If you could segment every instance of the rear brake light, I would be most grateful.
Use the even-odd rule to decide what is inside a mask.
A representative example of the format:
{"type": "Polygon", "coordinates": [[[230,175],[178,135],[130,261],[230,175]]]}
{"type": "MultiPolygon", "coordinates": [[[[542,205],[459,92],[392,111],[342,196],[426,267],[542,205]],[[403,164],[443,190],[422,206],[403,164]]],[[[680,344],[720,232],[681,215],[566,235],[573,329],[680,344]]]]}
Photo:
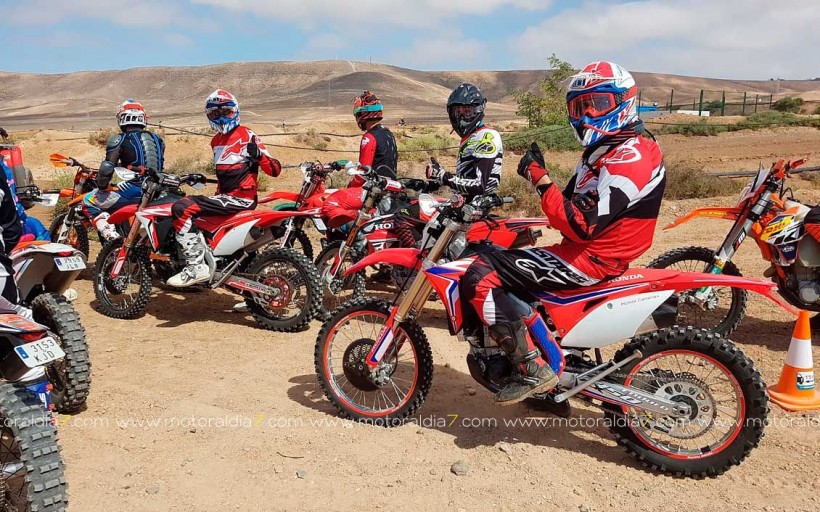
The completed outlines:
{"type": "Polygon", "coordinates": [[[73,255],[74,253],[74,251],[61,251],[63,252],[58,252],[57,255],[63,257],[68,257],[73,255]]]}
{"type": "Polygon", "coordinates": [[[39,340],[45,336],[45,330],[40,332],[32,332],[22,333],[18,335],[19,338],[27,342],[31,342],[39,340]]]}

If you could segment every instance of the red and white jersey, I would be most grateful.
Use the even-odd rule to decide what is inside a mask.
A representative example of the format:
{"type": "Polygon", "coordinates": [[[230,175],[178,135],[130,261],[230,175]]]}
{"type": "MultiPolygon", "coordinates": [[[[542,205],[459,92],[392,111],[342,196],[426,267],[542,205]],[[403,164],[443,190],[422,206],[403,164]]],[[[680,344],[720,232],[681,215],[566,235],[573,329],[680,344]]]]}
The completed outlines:
{"type": "Polygon", "coordinates": [[[217,194],[226,194],[249,199],[256,199],[257,181],[259,169],[271,176],[276,177],[281,173],[281,164],[271,156],[264,145],[251,130],[243,126],[239,126],[227,134],[218,133],[212,138],[211,145],[213,150],[216,175],[219,182],[217,194]],[[251,140],[255,142],[263,155],[258,163],[249,161],[247,147],[251,140]]]}

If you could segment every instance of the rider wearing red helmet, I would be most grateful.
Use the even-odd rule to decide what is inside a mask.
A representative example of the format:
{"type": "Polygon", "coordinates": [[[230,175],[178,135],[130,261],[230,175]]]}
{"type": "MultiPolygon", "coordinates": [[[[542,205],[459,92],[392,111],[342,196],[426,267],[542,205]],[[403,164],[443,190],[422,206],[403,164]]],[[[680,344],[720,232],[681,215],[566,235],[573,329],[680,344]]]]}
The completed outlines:
{"type": "Polygon", "coordinates": [[[187,260],[187,267],[167,281],[169,286],[183,287],[210,280],[211,275],[210,267],[205,263],[205,253],[209,250],[193,221],[197,216],[208,215],[213,216],[228,215],[255,208],[257,203],[258,175],[260,169],[268,175],[275,177],[281,173],[281,163],[272,157],[254,132],[240,124],[238,100],[228,91],[218,89],[207,98],[205,112],[211,127],[217,132],[212,139],[211,146],[213,150],[216,175],[219,183],[216,196],[187,196],[174,203],[172,208],[173,224],[177,234],[177,240],[187,260]]]}
{"type": "MultiPolygon", "coordinates": [[[[390,179],[396,179],[398,154],[396,142],[392,132],[381,124],[383,117],[383,107],[378,97],[369,91],[353,99],[354,115],[359,128],[365,132],[361,139],[358,164],[374,168],[378,174],[390,179]]],[[[359,175],[351,180],[346,189],[339,190],[328,197],[322,208],[322,215],[330,228],[337,228],[355,219],[362,206],[362,187],[365,181],[359,175]]]]}
{"type": "Polygon", "coordinates": [[[517,371],[516,378],[496,395],[497,404],[508,404],[520,401],[535,393],[547,392],[557,384],[557,377],[541,356],[528,329],[536,315],[526,301],[526,293],[588,286],[622,274],[630,264],[651,246],[665,184],[665,171],[661,150],[656,142],[642,136],[643,126],[637,115],[635,82],[627,71],[614,63],[600,61],[589,64],[571,79],[567,95],[568,116],[576,136],[585,149],[572,177],[563,192],[550,179],[542,154],[535,143],[519,162],[518,173],[532,182],[541,197],[542,207],[551,225],[565,237],[559,244],[541,248],[499,251],[480,255],[468,269],[460,285],[461,296],[471,304],[478,316],[488,327],[490,335],[507,354],[517,371]]]}

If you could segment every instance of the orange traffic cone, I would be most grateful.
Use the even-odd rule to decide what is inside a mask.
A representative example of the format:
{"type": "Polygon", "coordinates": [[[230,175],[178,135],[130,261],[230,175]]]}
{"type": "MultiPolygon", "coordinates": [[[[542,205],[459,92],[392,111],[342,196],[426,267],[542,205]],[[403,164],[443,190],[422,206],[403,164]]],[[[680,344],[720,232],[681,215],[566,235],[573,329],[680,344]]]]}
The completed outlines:
{"type": "Polygon", "coordinates": [[[795,411],[820,409],[820,394],[815,389],[809,314],[806,310],[800,310],[797,319],[783,369],[778,383],[768,388],[771,401],[788,411],[795,411]]]}

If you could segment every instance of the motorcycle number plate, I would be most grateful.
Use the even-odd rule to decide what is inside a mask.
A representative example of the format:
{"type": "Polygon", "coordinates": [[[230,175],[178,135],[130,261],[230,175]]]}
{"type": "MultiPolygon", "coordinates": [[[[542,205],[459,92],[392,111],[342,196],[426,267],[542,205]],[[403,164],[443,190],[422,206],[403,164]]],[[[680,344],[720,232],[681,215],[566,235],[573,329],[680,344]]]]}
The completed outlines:
{"type": "Polygon", "coordinates": [[[322,219],[316,218],[312,218],[313,222],[317,230],[321,231],[323,232],[327,230],[326,226],[322,219]]]}
{"type": "Polygon", "coordinates": [[[14,347],[18,356],[27,367],[32,368],[44,365],[55,360],[65,357],[65,353],[53,337],[48,336],[36,341],[14,347]]]}
{"type": "Polygon", "coordinates": [[[85,269],[86,265],[82,257],[78,256],[73,256],[69,257],[58,257],[54,259],[57,269],[61,271],[72,271],[85,269]]]}

